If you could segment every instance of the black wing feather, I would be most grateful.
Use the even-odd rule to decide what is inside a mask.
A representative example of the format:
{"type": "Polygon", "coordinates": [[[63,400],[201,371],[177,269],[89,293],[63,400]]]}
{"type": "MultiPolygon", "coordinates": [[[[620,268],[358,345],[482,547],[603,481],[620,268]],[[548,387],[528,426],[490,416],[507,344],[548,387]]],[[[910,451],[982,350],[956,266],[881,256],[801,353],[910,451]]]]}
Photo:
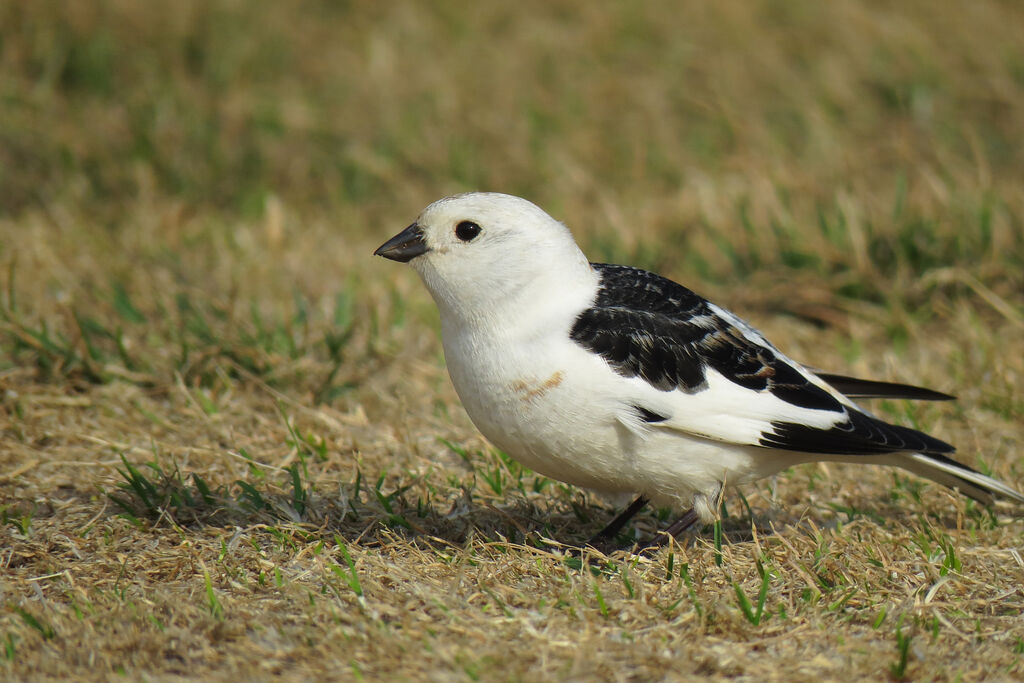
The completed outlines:
{"type": "Polygon", "coordinates": [[[759,445],[799,452],[840,455],[879,455],[898,452],[916,452],[936,456],[954,452],[955,448],[947,443],[916,430],[886,423],[856,410],[847,409],[848,419],[827,430],[786,422],[772,422],[772,431],[763,432],[759,445]]]}

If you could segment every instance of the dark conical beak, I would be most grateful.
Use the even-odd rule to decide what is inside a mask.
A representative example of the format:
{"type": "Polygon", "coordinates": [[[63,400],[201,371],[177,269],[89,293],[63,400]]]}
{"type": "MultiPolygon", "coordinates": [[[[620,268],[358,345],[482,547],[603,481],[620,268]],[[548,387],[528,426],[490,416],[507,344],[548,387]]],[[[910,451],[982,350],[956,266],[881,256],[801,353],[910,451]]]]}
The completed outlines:
{"type": "Polygon", "coordinates": [[[425,241],[424,231],[417,223],[413,223],[404,230],[393,237],[376,249],[374,254],[399,262],[407,262],[430,250],[425,241]]]}

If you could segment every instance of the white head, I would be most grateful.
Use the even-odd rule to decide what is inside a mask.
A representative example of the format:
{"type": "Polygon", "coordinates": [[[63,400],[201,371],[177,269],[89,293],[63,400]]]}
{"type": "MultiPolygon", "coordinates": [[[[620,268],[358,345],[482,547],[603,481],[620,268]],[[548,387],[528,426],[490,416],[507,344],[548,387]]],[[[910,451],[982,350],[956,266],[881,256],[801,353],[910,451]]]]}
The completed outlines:
{"type": "Polygon", "coordinates": [[[428,206],[414,223],[373,252],[396,261],[409,262],[418,272],[444,315],[466,320],[487,317],[490,311],[506,311],[520,303],[542,301],[558,290],[577,285],[592,287],[595,275],[565,226],[525,199],[499,193],[468,193],[441,199],[428,206]]]}

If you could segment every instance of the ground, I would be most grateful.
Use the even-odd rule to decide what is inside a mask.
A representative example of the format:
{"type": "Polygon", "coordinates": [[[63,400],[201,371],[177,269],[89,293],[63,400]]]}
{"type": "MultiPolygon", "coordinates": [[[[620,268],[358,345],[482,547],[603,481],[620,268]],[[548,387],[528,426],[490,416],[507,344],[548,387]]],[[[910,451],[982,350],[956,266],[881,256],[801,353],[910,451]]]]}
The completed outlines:
{"type": "MultiPolygon", "coordinates": [[[[433,303],[410,269],[370,255],[432,200],[461,190],[493,190],[525,195],[571,227],[590,259],[642,266],[676,279],[752,321],[790,356],[831,371],[924,385],[959,396],[956,403],[871,402],[876,413],[954,443],[962,460],[1024,490],[1024,146],[1024,6],[988,0],[955,9],[931,3],[725,1],[711,4],[538,2],[468,7],[461,3],[185,2],[163,4],[101,1],[8,3],[0,7],[0,506],[0,677],[12,680],[344,679],[467,680],[835,679],[1002,680],[1024,677],[1024,522],[1019,507],[980,508],[950,491],[893,470],[847,465],[806,465],[728,495],[721,522],[656,553],[566,554],[617,514],[616,503],[525,471],[485,442],[463,412],[446,375],[433,303]]],[[[645,539],[679,511],[648,510],[627,531],[645,539]]]]}

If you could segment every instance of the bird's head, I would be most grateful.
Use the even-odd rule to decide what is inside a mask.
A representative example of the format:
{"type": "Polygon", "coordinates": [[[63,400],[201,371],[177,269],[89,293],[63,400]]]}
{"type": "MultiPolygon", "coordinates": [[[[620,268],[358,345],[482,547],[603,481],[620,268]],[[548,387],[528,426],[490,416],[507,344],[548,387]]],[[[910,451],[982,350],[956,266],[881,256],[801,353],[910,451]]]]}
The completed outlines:
{"type": "Polygon", "coordinates": [[[523,300],[556,294],[559,289],[592,281],[593,273],[585,257],[576,245],[569,230],[538,207],[525,199],[499,193],[468,193],[442,199],[428,206],[414,223],[378,248],[374,253],[396,261],[407,262],[417,270],[442,312],[464,317],[479,317],[489,311],[508,308],[523,300]]]}

